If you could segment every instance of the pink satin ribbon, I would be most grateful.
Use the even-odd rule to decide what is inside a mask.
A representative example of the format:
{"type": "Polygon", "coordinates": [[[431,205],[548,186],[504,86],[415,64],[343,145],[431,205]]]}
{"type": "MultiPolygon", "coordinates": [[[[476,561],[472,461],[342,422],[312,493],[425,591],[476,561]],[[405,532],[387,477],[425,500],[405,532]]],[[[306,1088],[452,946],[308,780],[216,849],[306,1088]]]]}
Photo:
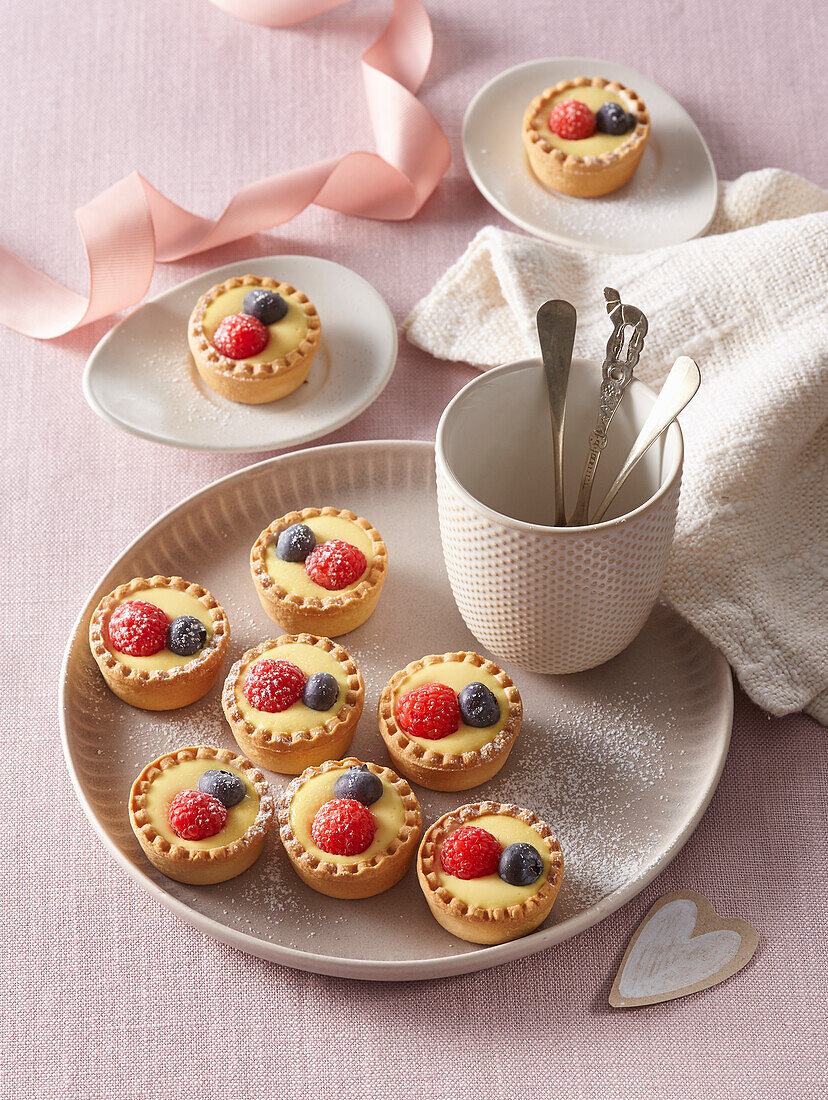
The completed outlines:
{"type": "MultiPolygon", "coordinates": [[[[135,171],[75,212],[89,267],[89,297],[84,298],[0,247],[0,323],[27,336],[49,339],[140,302],[149,286],[156,262],[171,262],[287,222],[312,203],[352,215],[383,220],[402,220],[414,217],[431,194],[451,163],[447,138],[437,122],[415,96],[429,68],[433,42],[430,20],[419,0],[394,0],[392,16],[381,35],[362,55],[363,76],[377,153],[359,151],[248,184],[236,193],[216,221],[194,215],[169,200],[135,171]]],[[[241,19],[274,28],[300,23],[342,4],[347,0],[212,0],[219,8],[241,19]]]]}

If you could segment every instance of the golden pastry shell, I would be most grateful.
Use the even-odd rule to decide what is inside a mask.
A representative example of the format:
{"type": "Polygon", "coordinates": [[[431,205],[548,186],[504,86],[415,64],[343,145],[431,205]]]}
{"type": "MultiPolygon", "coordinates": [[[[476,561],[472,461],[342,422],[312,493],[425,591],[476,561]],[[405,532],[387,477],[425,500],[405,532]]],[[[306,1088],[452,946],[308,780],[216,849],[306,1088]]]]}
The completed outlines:
{"type": "Polygon", "coordinates": [[[305,294],[290,285],[271,278],[248,275],[241,277],[235,277],[213,287],[198,299],[189,320],[189,335],[191,343],[214,370],[240,377],[263,378],[283,372],[317,351],[321,338],[321,323],[315,307],[305,294]],[[209,306],[224,293],[239,286],[261,287],[292,298],[299,303],[307,318],[308,328],[303,340],[284,357],[268,362],[254,363],[246,359],[236,360],[226,357],[207,339],[203,329],[204,317],[209,306]]]}
{"type": "Polygon", "coordinates": [[[267,640],[246,652],[231,668],[225,682],[222,694],[222,706],[229,722],[243,731],[247,738],[261,745],[278,745],[284,748],[304,741],[308,742],[333,733],[347,721],[348,711],[364,699],[364,682],[360,671],[355,662],[345,649],[330,639],[309,634],[284,635],[276,639],[267,640]],[[330,654],[339,662],[347,676],[347,692],[342,705],[336,714],[316,726],[307,729],[290,732],[282,732],[255,725],[242,713],[237,702],[236,694],[244,668],[267,651],[286,644],[302,644],[318,648],[330,654]]]}
{"type": "MultiPolygon", "coordinates": [[[[523,710],[519,691],[509,676],[493,662],[474,652],[462,651],[437,655],[428,655],[411,663],[394,674],[383,690],[378,705],[378,717],[383,738],[393,744],[401,756],[424,767],[449,771],[464,770],[497,757],[514,743],[520,727],[523,710]],[[494,677],[505,692],[508,705],[508,720],[494,738],[479,748],[462,753],[444,753],[435,748],[425,747],[413,739],[397,724],[393,704],[397,689],[408,676],[436,663],[467,663],[484,670],[494,677]]],[[[432,743],[436,746],[441,742],[436,740],[432,743]]]]}
{"type": "Polygon", "coordinates": [[[465,805],[442,816],[429,827],[423,838],[418,855],[418,875],[421,885],[429,890],[433,901],[454,916],[464,920],[481,924],[506,920],[513,921],[528,919],[557,895],[563,875],[563,855],[558,841],[550,827],[533,812],[514,805],[488,801],[465,805]],[[440,846],[454,830],[487,815],[507,815],[521,820],[534,829],[545,842],[550,852],[549,874],[547,880],[536,893],[521,903],[503,908],[483,908],[469,904],[454,895],[439,883],[437,863],[440,846]]]}
{"type": "Polygon", "coordinates": [[[238,857],[267,834],[275,813],[274,801],[270,787],[264,775],[247,759],[229,750],[202,745],[188,747],[164,754],[146,766],[133,783],[129,801],[129,810],[133,825],[142,833],[145,843],[172,860],[190,865],[223,863],[238,857]],[[239,769],[251,783],[259,796],[259,808],[255,819],[242,836],[225,845],[204,849],[191,849],[171,843],[157,832],[150,819],[146,809],[146,797],[151,784],[163,771],[180,763],[194,759],[206,759],[231,765],[239,769]]]}
{"type": "Polygon", "coordinates": [[[106,667],[108,676],[119,682],[133,681],[152,682],[179,680],[202,668],[209,661],[223,662],[229,644],[230,628],[225,611],[208,590],[199,585],[177,576],[170,577],[157,575],[150,578],[136,578],[119,586],[112,592],[102,598],[92,615],[89,628],[90,646],[98,664],[106,667]],[[182,592],[196,599],[210,611],[212,636],[200,652],[184,664],[168,669],[149,670],[133,668],[121,662],[108,648],[108,624],[112,613],[120,602],[137,592],[155,588],[167,588],[182,592]]]}
{"type": "Polygon", "coordinates": [[[321,765],[308,768],[287,786],[278,804],[278,817],[281,840],[292,859],[301,864],[307,872],[332,878],[355,880],[373,874],[385,860],[399,855],[400,849],[418,843],[422,825],[422,816],[418,800],[408,783],[391,769],[353,757],[335,761],[327,761],[321,765]],[[320,859],[309,853],[294,833],[290,821],[290,805],[296,793],[308,780],[333,769],[356,767],[364,764],[370,771],[396,790],[404,807],[404,821],[396,836],[387,847],[369,859],[346,864],[332,863],[320,859]]]}
{"type": "Polygon", "coordinates": [[[608,165],[647,140],[650,126],[649,116],[645,104],[636,93],[619,82],[599,77],[578,77],[570,80],[563,80],[546,89],[533,99],[524,115],[523,127],[525,140],[538,145],[543,153],[557,161],[584,164],[608,165]],[[636,127],[615,149],[596,155],[584,157],[555,148],[534,128],[533,124],[538,115],[547,107],[552,99],[561,92],[587,86],[592,86],[605,89],[611,93],[621,92],[629,104],[629,110],[637,119],[636,127]]]}
{"type": "Polygon", "coordinates": [[[323,610],[358,603],[365,600],[376,586],[383,581],[388,569],[388,558],[386,546],[379,532],[365,519],[348,510],[341,510],[331,507],[316,508],[312,507],[289,513],[275,520],[260,534],[251,551],[250,564],[254,582],[261,589],[298,610],[305,609],[323,610]],[[352,589],[333,591],[327,597],[303,596],[285,589],[275,581],[266,569],[265,556],[267,549],[285,528],[321,516],[336,516],[350,521],[364,530],[371,541],[372,560],[367,575],[352,589]]]}

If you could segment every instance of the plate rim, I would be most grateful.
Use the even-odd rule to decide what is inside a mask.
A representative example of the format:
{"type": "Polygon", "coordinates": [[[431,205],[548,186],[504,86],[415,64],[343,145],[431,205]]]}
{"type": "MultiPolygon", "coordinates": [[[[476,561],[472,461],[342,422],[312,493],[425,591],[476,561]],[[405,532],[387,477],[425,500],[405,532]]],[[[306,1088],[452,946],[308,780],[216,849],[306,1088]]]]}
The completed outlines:
{"type": "MultiPolygon", "coordinates": [[[[527,937],[454,956],[414,960],[362,960],[315,953],[265,941],[222,924],[194,910],[159,886],[142,868],[131,862],[111,839],[86,796],[73,761],[66,715],[66,694],[70,653],[78,633],[82,630],[114,561],[101,575],[83,605],[69,633],[61,665],[57,700],[62,750],[74,791],[85,816],[108,853],[138,886],[190,926],[220,942],[254,956],[303,971],[337,977],[373,981],[417,981],[475,972],[534,954],[574,937],[607,917],[638,895],[676,857],[695,831],[719,783],[731,739],[734,694],[731,670],[722,653],[705,638],[713,653],[724,698],[725,716],[717,757],[708,787],[675,841],[641,873],[582,912],[527,937]]],[[[381,439],[328,444],[271,457],[229,473],[196,490],[160,514],[123,548],[116,561],[132,550],[158,524],[225,483],[263,467],[288,462],[297,455],[340,453],[344,450],[394,448],[435,455],[432,441],[381,439]]]]}
{"type": "Polygon", "coordinates": [[[379,398],[387,386],[395,370],[399,354],[399,334],[397,322],[385,298],[373,284],[358,272],[336,261],[322,257],[296,253],[284,254],[276,253],[234,261],[206,270],[172,286],[141,302],[102,336],[90,353],[84,366],[81,382],[84,398],[94,413],[111,426],[128,434],[180,450],[202,453],[227,454],[248,454],[300,446],[337,430],[354,420],[379,398]],[[91,378],[98,355],[121,328],[133,319],[143,308],[208,277],[212,278],[231,274],[230,270],[241,265],[275,261],[309,260],[344,270],[365,284],[375,295],[389,325],[391,340],[389,362],[377,384],[368,391],[367,399],[359,404],[356,410],[338,416],[321,430],[301,431],[287,439],[260,444],[241,446],[223,446],[210,443],[188,443],[139,426],[126,424],[102,405],[93,392],[91,378]]]}
{"type": "Polygon", "coordinates": [[[624,68],[658,87],[659,91],[680,109],[689,121],[706,157],[711,179],[711,209],[705,225],[690,236],[660,247],[671,247],[702,236],[709,228],[715,216],[718,193],[718,174],[708,145],[696,122],[679,101],[653,78],[623,63],[592,58],[569,56],[555,56],[522,62],[503,70],[488,80],[475,94],[469,102],[464,113],[461,134],[461,141],[465,165],[478,191],[493,208],[510,222],[535,237],[573,249],[580,248],[601,254],[622,255],[635,255],[652,249],[648,248],[632,250],[604,243],[593,243],[577,237],[541,229],[520,217],[493,195],[485,182],[471,162],[469,151],[468,131],[469,121],[479,100],[494,83],[518,71],[533,66],[551,62],[581,64],[588,66],[615,66],[624,68]]]}

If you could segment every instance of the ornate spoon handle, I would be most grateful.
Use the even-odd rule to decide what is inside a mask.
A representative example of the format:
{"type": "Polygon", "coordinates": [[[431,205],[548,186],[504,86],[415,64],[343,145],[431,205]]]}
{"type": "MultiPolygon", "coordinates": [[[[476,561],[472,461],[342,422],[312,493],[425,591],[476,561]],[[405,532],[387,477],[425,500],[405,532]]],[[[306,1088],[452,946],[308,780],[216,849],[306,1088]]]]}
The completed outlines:
{"type": "Polygon", "coordinates": [[[611,288],[605,288],[604,292],[607,303],[607,311],[613,322],[613,330],[608,341],[603,365],[598,418],[589,440],[589,450],[575,507],[569,521],[570,526],[585,525],[588,521],[589,503],[600,455],[606,445],[608,428],[638,363],[648,327],[647,318],[635,307],[622,304],[618,292],[611,288]],[[621,358],[625,343],[625,330],[628,326],[632,328],[625,355],[621,358]]]}

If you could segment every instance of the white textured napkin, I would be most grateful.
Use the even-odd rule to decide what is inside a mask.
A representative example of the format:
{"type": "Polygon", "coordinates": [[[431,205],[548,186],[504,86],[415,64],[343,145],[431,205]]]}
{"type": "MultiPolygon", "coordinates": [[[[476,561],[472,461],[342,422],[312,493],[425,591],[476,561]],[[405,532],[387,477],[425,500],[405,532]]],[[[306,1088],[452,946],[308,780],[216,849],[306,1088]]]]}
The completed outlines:
{"type": "Polygon", "coordinates": [[[676,540],[664,591],[672,605],[723,651],[750,697],[774,715],[805,709],[826,725],[828,718],[828,193],[797,176],[769,168],[721,185],[718,209],[707,236],[677,246],[622,256],[579,252],[493,227],[481,229],[462,256],[414,308],[404,325],[409,340],[437,357],[468,362],[482,368],[538,354],[534,313],[546,298],[566,298],[579,309],[575,354],[602,361],[610,329],[602,291],[609,284],[648,315],[650,327],[637,376],[658,385],[680,353],[695,357],[702,371],[702,388],[680,418],[687,446],[676,540]]]}

